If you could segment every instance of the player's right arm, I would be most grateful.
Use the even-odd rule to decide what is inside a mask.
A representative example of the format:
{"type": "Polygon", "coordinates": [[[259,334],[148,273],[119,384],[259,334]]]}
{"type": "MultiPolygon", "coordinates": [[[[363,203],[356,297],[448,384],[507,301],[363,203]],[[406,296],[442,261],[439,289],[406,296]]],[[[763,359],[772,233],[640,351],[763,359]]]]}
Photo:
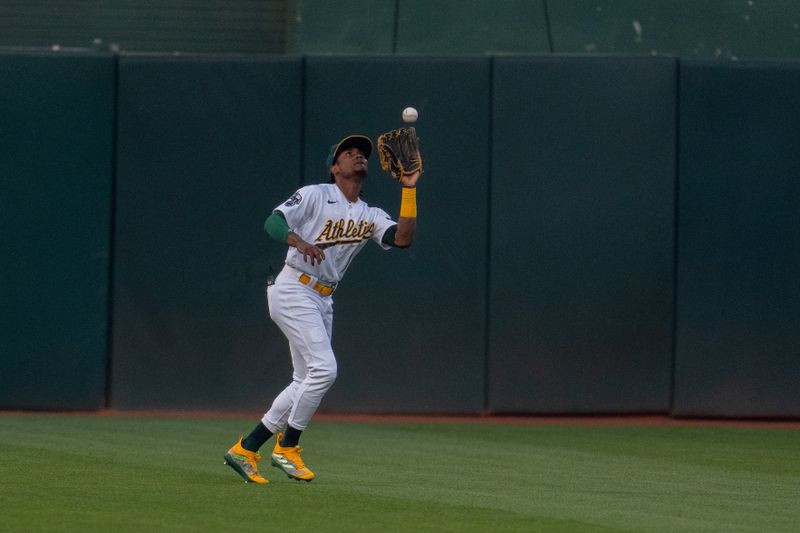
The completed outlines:
{"type": "Polygon", "coordinates": [[[265,231],[276,241],[295,247],[303,254],[304,262],[308,262],[310,258],[312,266],[322,262],[325,258],[324,252],[316,246],[301,239],[298,235],[291,231],[283,213],[276,209],[266,220],[264,226],[265,231]]]}
{"type": "Polygon", "coordinates": [[[400,212],[394,238],[394,245],[398,247],[403,248],[410,246],[414,240],[416,229],[416,218],[417,214],[416,201],[416,186],[421,174],[419,170],[411,174],[401,176],[399,180],[402,186],[402,192],[400,212]]]}

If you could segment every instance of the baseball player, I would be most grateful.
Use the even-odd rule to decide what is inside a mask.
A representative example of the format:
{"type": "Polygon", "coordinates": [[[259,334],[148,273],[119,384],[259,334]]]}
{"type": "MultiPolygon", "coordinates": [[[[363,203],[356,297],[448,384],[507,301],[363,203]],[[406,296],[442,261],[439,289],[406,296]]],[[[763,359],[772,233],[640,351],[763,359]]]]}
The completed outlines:
{"type": "Polygon", "coordinates": [[[372,140],[362,135],[349,135],[331,147],[327,162],[331,182],[302,187],[275,209],[265,222],[265,230],[273,239],[288,245],[285,265],[267,290],[269,315],[288,339],[293,368],[292,382],[274,399],[272,405],[249,435],[238,440],[225,454],[225,462],[248,482],[269,483],[258,471],[259,449],[271,436],[277,435],[270,464],[280,469],[290,478],[309,482],[316,476],[303,462],[298,445],[301,435],[337,376],[337,363],[331,346],[333,294],[355,255],[371,240],[384,249],[408,247],[413,243],[416,227],[416,185],[422,170],[418,147],[416,168],[408,172],[398,172],[396,177],[403,187],[399,216],[396,222],[382,209],[370,206],[359,197],[368,171],[367,161],[372,152],[372,140]]]}

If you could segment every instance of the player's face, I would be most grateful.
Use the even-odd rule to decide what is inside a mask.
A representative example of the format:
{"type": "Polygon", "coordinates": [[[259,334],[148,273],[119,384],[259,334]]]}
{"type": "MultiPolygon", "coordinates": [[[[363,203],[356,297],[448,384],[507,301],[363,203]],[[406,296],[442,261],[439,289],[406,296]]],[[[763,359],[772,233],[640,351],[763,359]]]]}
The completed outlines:
{"type": "Polygon", "coordinates": [[[365,177],[368,169],[367,160],[363,152],[358,147],[351,147],[341,152],[338,157],[336,165],[338,166],[340,171],[344,176],[357,175],[365,177]]]}

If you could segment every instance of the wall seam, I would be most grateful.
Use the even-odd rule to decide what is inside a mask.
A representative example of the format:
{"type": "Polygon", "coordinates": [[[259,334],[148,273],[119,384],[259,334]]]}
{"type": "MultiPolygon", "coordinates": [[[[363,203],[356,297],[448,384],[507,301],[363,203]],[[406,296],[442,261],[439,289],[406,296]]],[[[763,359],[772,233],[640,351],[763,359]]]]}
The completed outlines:
{"type": "Polygon", "coordinates": [[[491,292],[491,262],[492,200],[493,136],[493,102],[495,57],[490,55],[488,71],[488,119],[487,144],[488,148],[487,159],[487,173],[488,177],[486,195],[486,228],[484,298],[484,307],[485,311],[484,322],[484,379],[483,410],[485,414],[490,414],[490,354],[491,308],[490,304],[491,292]]]}
{"type": "Polygon", "coordinates": [[[304,54],[300,60],[300,68],[301,72],[300,79],[300,89],[301,97],[299,129],[299,168],[298,187],[302,187],[305,180],[305,144],[306,122],[307,92],[307,58],[304,54]]]}
{"type": "Polygon", "coordinates": [[[673,235],[673,274],[672,331],[671,361],[670,376],[669,405],[669,415],[674,416],[675,404],[676,367],[677,359],[678,295],[679,286],[678,282],[679,268],[679,218],[680,168],[680,143],[681,139],[680,132],[680,116],[681,76],[680,59],[676,59],[675,64],[675,150],[673,214],[674,218],[673,235]]]}
{"type": "Polygon", "coordinates": [[[549,12],[548,0],[543,0],[544,22],[545,20],[546,33],[548,41],[549,50],[551,54],[554,53],[554,49],[552,33],[549,12]]]}
{"type": "Polygon", "coordinates": [[[107,321],[106,340],[105,396],[104,401],[104,406],[107,410],[112,405],[113,357],[114,301],[114,266],[116,237],[117,177],[118,141],[119,101],[119,54],[113,54],[113,61],[111,141],[110,182],[108,252],[106,317],[107,321]]]}
{"type": "Polygon", "coordinates": [[[396,54],[397,52],[398,35],[399,29],[399,20],[400,4],[400,0],[395,0],[394,7],[393,27],[392,46],[392,54],[396,54]]]}

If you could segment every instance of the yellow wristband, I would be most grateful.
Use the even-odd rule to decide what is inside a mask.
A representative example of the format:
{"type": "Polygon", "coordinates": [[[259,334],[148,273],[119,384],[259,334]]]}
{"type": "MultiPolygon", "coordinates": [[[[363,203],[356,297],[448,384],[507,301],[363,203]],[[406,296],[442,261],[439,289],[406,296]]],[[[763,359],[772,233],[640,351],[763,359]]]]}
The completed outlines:
{"type": "Polygon", "coordinates": [[[417,214],[416,197],[416,187],[403,187],[402,192],[401,203],[399,216],[405,218],[416,218],[417,214]]]}

